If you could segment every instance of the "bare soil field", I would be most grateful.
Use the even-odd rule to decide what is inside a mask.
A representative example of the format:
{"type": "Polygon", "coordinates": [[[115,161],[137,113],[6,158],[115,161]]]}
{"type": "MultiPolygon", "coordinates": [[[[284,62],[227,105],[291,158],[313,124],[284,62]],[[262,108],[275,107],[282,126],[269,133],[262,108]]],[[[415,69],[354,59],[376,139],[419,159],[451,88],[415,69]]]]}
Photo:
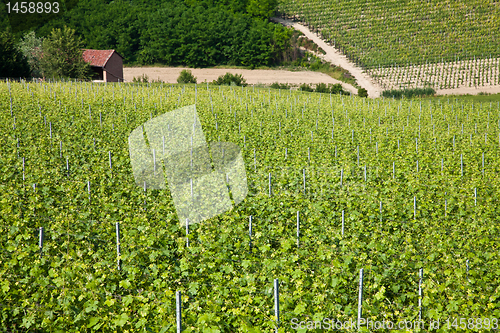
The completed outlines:
{"type": "Polygon", "coordinates": [[[124,67],[124,77],[126,82],[131,82],[134,77],[139,78],[144,74],[148,76],[149,80],[160,80],[167,83],[177,83],[177,79],[180,73],[184,69],[190,70],[196,78],[198,83],[211,82],[227,72],[234,74],[241,74],[249,85],[260,84],[269,85],[275,82],[297,85],[305,83],[314,85],[320,83],[333,84],[340,83],[348,91],[357,94],[357,89],[351,85],[342,82],[322,73],[310,71],[263,70],[230,69],[218,68],[206,68],[200,69],[164,67],[124,67]]]}

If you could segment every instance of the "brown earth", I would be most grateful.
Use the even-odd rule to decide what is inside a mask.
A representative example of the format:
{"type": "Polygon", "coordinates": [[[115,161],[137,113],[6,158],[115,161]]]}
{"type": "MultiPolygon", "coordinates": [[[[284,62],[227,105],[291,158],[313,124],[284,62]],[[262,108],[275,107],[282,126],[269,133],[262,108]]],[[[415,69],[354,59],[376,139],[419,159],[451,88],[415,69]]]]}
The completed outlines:
{"type": "Polygon", "coordinates": [[[134,77],[139,78],[144,74],[148,76],[149,80],[160,80],[167,83],[177,83],[177,79],[180,73],[183,69],[187,69],[191,71],[196,78],[198,83],[211,82],[227,72],[234,74],[241,74],[249,85],[258,84],[268,85],[276,82],[297,85],[305,83],[314,85],[320,83],[332,84],[341,83],[345,90],[357,94],[357,89],[351,85],[342,82],[322,73],[310,71],[265,70],[230,69],[218,68],[206,68],[200,69],[164,67],[124,67],[124,77],[126,82],[131,82],[134,77]]]}

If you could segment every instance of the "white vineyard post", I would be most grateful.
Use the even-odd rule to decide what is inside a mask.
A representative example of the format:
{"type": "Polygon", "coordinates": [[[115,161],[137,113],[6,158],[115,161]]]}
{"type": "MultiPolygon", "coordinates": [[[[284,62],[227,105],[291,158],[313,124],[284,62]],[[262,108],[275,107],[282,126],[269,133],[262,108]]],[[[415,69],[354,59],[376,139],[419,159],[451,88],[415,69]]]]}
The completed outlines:
{"type": "Polygon", "coordinates": [[[181,291],[176,291],[176,333],[181,333],[182,329],[182,310],[181,295],[181,291]]]}
{"type": "Polygon", "coordinates": [[[461,170],[461,177],[463,177],[463,154],[460,155],[461,170]]]}
{"type": "Polygon", "coordinates": [[[144,211],[148,210],[147,209],[147,190],[146,181],[144,181],[144,211]]]}
{"type": "Polygon", "coordinates": [[[380,221],[382,224],[383,216],[382,218],[383,209],[383,205],[381,200],[380,202],[380,221]]]}
{"type": "Polygon", "coordinates": [[[272,195],[272,191],[271,180],[271,173],[269,173],[268,181],[269,185],[268,183],[269,189],[269,197],[273,196],[272,195]]]}
{"type": "Polygon", "coordinates": [[[395,179],[395,163],[393,160],[393,179],[395,179]]]}
{"type": "Polygon", "coordinates": [[[418,290],[419,298],[418,302],[419,312],[419,321],[423,320],[422,319],[422,288],[423,272],[423,268],[420,268],[419,273],[419,292],[418,290]]]}
{"type": "Polygon", "coordinates": [[[340,186],[343,186],[343,167],[341,170],[340,182],[340,186]]]}
{"type": "Polygon", "coordinates": [[[185,225],[186,235],[186,247],[189,247],[189,219],[186,219],[185,225]]]}
{"type": "Polygon", "coordinates": [[[364,272],[363,268],[361,268],[359,274],[359,285],[358,304],[357,323],[358,330],[360,327],[362,316],[362,310],[363,290],[363,272],[364,272]]]}
{"type": "Polygon", "coordinates": [[[485,171],[484,166],[485,168],[484,155],[484,151],[482,154],[482,175],[484,176],[485,171]]]}
{"type": "Polygon", "coordinates": [[[275,308],[276,326],[276,333],[278,332],[279,326],[279,279],[275,278],[277,279],[274,279],[274,296],[275,308]]]}
{"type": "Polygon", "coordinates": [[[89,205],[91,202],[91,198],[90,185],[90,181],[87,181],[88,195],[89,201],[89,205]]]}
{"type": "Polygon", "coordinates": [[[41,258],[43,254],[43,250],[44,234],[44,227],[39,227],[39,244],[40,256],[41,258]]]}
{"type": "Polygon", "coordinates": [[[297,211],[297,231],[296,229],[297,235],[297,248],[299,248],[299,244],[300,232],[300,224],[299,215],[299,211],[297,211]]]}
{"type": "Polygon", "coordinates": [[[364,180],[366,183],[367,179],[367,168],[365,164],[364,169],[364,180]]]}
{"type": "Polygon", "coordinates": [[[344,235],[345,219],[344,211],[343,209],[342,211],[341,226],[341,234],[343,238],[344,235]]]}
{"type": "Polygon", "coordinates": [[[120,226],[119,222],[116,222],[115,226],[116,232],[116,242],[117,260],[117,266],[118,270],[121,270],[121,262],[120,255],[121,257],[120,244],[120,226]]]}
{"type": "Polygon", "coordinates": [[[252,216],[249,216],[249,250],[251,253],[252,249],[252,216]]]}
{"type": "Polygon", "coordinates": [[[475,186],[474,191],[474,205],[477,206],[477,189],[475,186]]]}
{"type": "Polygon", "coordinates": [[[62,158],[62,141],[60,141],[60,158],[62,158]]]}
{"type": "Polygon", "coordinates": [[[109,161],[109,165],[111,172],[112,170],[112,164],[111,151],[108,151],[109,161]]]}

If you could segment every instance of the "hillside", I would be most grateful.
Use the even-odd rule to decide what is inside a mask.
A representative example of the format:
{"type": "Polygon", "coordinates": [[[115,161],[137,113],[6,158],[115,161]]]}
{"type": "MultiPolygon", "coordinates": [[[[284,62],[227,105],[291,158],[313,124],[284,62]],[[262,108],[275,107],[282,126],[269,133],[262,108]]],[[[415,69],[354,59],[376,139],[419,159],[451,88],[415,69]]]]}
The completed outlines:
{"type": "Polygon", "coordinates": [[[28,23],[19,20],[19,12],[6,15],[3,6],[0,12],[0,26],[10,26],[18,37],[31,30],[35,30],[38,37],[46,37],[53,28],[61,28],[66,25],[75,30],[78,35],[82,37],[86,48],[97,49],[115,49],[123,56],[126,64],[138,64],[142,65],[159,64],[172,66],[205,67],[220,65],[232,65],[252,67],[270,66],[280,62],[289,45],[291,32],[277,24],[268,22],[268,18],[273,14],[276,2],[272,0],[261,1],[251,0],[205,0],[201,1],[179,0],[168,1],[86,0],[73,1],[69,10],[64,10],[49,20],[36,20],[37,14],[23,14],[28,23]]]}
{"type": "Polygon", "coordinates": [[[379,85],[386,89],[412,88],[430,86],[437,90],[446,89],[484,87],[500,85],[500,6],[498,1],[455,1],[441,2],[375,1],[367,5],[365,1],[355,0],[321,1],[314,0],[300,1],[281,0],[278,9],[280,16],[302,22],[372,76],[379,85]]]}

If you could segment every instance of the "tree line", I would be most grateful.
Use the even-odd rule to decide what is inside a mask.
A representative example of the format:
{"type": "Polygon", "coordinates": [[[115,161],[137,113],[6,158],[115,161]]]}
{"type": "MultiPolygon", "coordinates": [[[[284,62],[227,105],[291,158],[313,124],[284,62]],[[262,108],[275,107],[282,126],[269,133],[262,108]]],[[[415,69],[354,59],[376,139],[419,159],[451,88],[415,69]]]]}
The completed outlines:
{"type": "Polygon", "coordinates": [[[0,27],[5,27],[1,40],[2,56],[6,61],[19,64],[16,74],[1,68],[0,76],[25,76],[27,72],[26,63],[30,63],[31,74],[40,75],[39,69],[33,67],[33,63],[41,59],[33,59],[36,48],[43,49],[43,41],[54,37],[54,32],[73,29],[75,38],[79,40],[82,48],[99,49],[114,49],[124,57],[124,63],[132,65],[152,65],[159,64],[171,66],[206,67],[221,65],[245,66],[251,68],[262,66],[272,66],[278,64],[285,58],[291,47],[290,43],[292,31],[268,20],[275,12],[277,0],[175,0],[164,2],[157,0],[81,0],[69,10],[49,21],[28,30],[8,32],[7,17],[0,17],[0,27]],[[26,43],[21,45],[27,38],[40,44],[26,51],[26,43]],[[5,54],[7,49],[13,54],[5,54]],[[24,64],[19,58],[24,56],[24,64]]]}

